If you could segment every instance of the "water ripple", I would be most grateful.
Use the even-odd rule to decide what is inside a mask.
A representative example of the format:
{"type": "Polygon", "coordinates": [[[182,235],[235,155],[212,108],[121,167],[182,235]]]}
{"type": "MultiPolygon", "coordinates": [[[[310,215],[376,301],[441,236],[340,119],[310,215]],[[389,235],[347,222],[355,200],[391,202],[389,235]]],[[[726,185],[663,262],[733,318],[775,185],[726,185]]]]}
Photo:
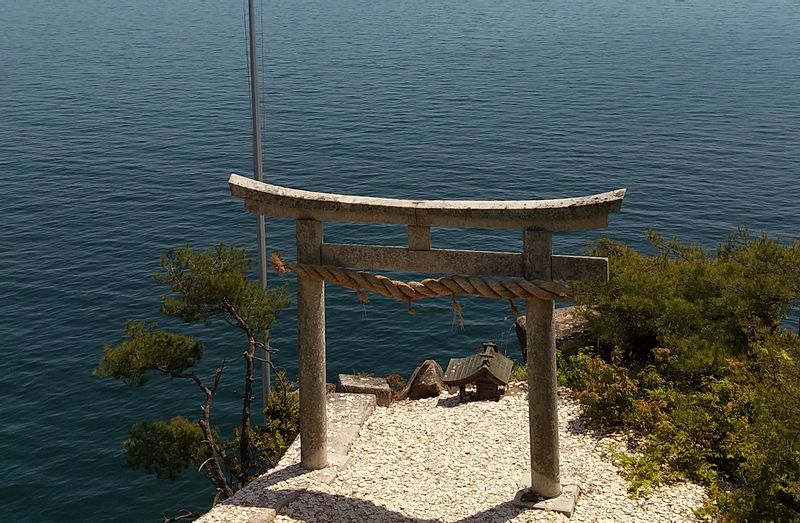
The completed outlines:
{"type": "MultiPolygon", "coordinates": [[[[276,0],[267,6],[265,168],[269,181],[306,189],[405,198],[536,198],[574,196],[627,186],[626,206],[604,233],[642,247],[646,227],[711,247],[741,223],[783,239],[796,239],[800,218],[800,40],[798,3],[736,0],[521,2],[479,0],[431,2],[276,0]]],[[[0,72],[0,110],[0,218],[0,391],[1,521],[152,521],[185,505],[202,510],[211,498],[201,477],[167,485],[138,472],[125,470],[120,442],[134,421],[195,414],[200,400],[189,387],[156,379],[139,391],[90,376],[103,345],[120,342],[127,318],[155,319],[160,292],[150,277],[166,249],[186,243],[204,247],[223,240],[255,248],[254,220],[226,190],[229,172],[250,173],[250,127],[241,2],[99,0],[0,2],[0,72]]],[[[431,356],[442,363],[487,339],[497,339],[516,355],[507,305],[465,298],[466,330],[454,329],[448,302],[421,303],[413,317],[391,300],[376,297],[364,308],[351,292],[331,287],[328,291],[329,376],[353,370],[408,373],[420,360],[431,356]]],[[[519,250],[518,232],[442,228],[433,230],[435,246],[519,250]]],[[[325,229],[328,240],[394,244],[404,242],[404,228],[333,224],[325,229]]],[[[241,340],[214,326],[196,329],[213,355],[199,369],[206,373],[225,355],[236,373],[241,340]]],[[[273,333],[280,363],[294,374],[295,310],[288,308],[273,333]]],[[[293,257],[293,225],[288,220],[268,220],[268,245],[293,257]]],[[[560,252],[580,253],[597,232],[561,234],[555,242],[560,252]]],[[[229,426],[236,420],[224,410],[235,405],[240,384],[229,382],[220,394],[218,419],[229,426]]]]}

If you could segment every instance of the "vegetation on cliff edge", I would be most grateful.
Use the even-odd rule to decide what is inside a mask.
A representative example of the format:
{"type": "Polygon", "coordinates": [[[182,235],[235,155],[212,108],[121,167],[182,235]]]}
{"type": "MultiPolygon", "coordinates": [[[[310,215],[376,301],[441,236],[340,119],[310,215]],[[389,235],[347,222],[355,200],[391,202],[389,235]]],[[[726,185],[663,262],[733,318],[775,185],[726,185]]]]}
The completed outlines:
{"type": "Polygon", "coordinates": [[[648,233],[657,254],[648,257],[614,241],[602,240],[592,246],[592,254],[609,257],[611,280],[606,284],[580,283],[577,302],[596,312],[585,314],[598,338],[598,344],[562,362],[559,372],[561,383],[572,388],[585,407],[585,414],[598,424],[621,426],[637,433],[634,451],[618,455],[619,463],[630,479],[632,492],[646,491],[657,484],[688,478],[708,486],[712,499],[703,512],[727,521],[800,521],[800,336],[781,326],[800,294],[800,242],[782,244],[763,236],[754,238],[743,228],[718,247],[714,257],[698,247],[648,233]]]}

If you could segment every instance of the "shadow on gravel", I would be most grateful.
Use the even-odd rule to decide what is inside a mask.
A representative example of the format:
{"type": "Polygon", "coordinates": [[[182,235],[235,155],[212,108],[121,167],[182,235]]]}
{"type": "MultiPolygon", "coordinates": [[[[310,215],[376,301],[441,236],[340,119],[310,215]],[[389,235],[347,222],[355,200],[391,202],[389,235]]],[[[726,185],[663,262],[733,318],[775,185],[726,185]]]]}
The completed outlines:
{"type": "Polygon", "coordinates": [[[265,489],[269,487],[288,480],[297,477],[310,473],[298,463],[297,463],[271,473],[265,474],[252,481],[248,486],[248,490],[252,491],[255,489],[265,489]]]}
{"type": "Polygon", "coordinates": [[[278,495],[298,498],[293,502],[279,511],[281,515],[310,523],[351,522],[355,523],[366,522],[397,523],[441,523],[442,519],[424,519],[410,517],[399,512],[393,511],[367,500],[314,491],[308,491],[301,489],[275,490],[278,495]]]}
{"type": "Polygon", "coordinates": [[[496,506],[460,520],[455,523],[504,523],[514,518],[524,510],[517,508],[512,505],[511,500],[496,506]]]}
{"type": "MultiPolygon", "coordinates": [[[[281,515],[311,523],[349,522],[358,523],[364,522],[397,523],[441,523],[446,520],[440,518],[430,519],[411,517],[396,511],[391,510],[364,499],[354,498],[315,491],[306,491],[302,489],[288,489],[275,492],[283,496],[291,496],[296,500],[279,511],[281,515]]],[[[521,509],[516,508],[508,501],[486,510],[459,520],[453,523],[504,523],[520,514],[521,509]]]]}
{"type": "Polygon", "coordinates": [[[440,398],[437,402],[437,407],[441,407],[448,408],[456,407],[462,404],[458,396],[449,396],[451,397],[440,398]]]}
{"type": "Polygon", "coordinates": [[[478,400],[475,390],[466,390],[465,399],[463,402],[458,395],[445,397],[438,399],[437,403],[437,407],[452,408],[478,401],[485,402],[497,402],[503,397],[501,396],[494,400],[478,400]]]}

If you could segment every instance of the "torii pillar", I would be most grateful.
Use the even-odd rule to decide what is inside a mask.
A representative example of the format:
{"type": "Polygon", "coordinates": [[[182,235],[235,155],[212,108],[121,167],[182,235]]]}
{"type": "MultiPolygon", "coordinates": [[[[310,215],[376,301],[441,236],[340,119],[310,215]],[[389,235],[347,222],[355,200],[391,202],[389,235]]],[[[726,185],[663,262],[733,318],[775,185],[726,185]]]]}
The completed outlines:
{"type": "MultiPolygon", "coordinates": [[[[559,472],[559,450],[555,342],[553,323],[554,302],[530,299],[526,303],[526,324],[529,416],[530,422],[531,489],[541,496],[547,498],[557,497],[562,493],[559,472]]],[[[523,231],[523,252],[525,279],[551,281],[552,234],[548,231],[528,229],[523,231]]]]}
{"type": "MultiPolygon", "coordinates": [[[[558,407],[555,336],[553,324],[554,301],[526,300],[526,329],[530,452],[530,479],[527,487],[518,492],[513,502],[514,506],[557,511],[571,516],[577,502],[579,487],[573,484],[562,486],[560,475],[559,428],[558,407]]],[[[523,254],[525,279],[552,281],[552,233],[546,230],[524,229],[523,234],[523,254]]]]}

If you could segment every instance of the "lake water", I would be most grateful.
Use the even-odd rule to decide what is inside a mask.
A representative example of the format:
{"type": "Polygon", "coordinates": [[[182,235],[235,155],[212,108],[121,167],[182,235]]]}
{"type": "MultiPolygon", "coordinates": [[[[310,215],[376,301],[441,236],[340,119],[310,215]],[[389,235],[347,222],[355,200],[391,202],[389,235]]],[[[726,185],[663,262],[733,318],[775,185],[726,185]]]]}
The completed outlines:
{"type": "MultiPolygon", "coordinates": [[[[508,199],[577,196],[628,187],[624,208],[604,233],[642,248],[647,227],[711,248],[740,224],[782,239],[797,238],[800,221],[800,6],[795,0],[577,0],[573,2],[502,0],[338,0],[275,0],[264,8],[267,118],[265,164],[268,181],[304,189],[390,197],[508,199]]],[[[104,345],[121,341],[126,318],[156,319],[161,290],[151,281],[162,253],[185,242],[201,248],[229,240],[255,251],[255,221],[227,191],[229,172],[251,175],[249,106],[242,1],[194,0],[0,0],[0,493],[0,521],[157,521],[184,508],[203,510],[211,498],[206,480],[198,475],[170,484],[124,468],[121,443],[131,422],[197,414],[201,399],[191,385],[156,378],[140,390],[90,376],[104,345]]],[[[465,330],[454,329],[448,300],[421,303],[411,317],[403,304],[376,297],[364,307],[351,292],[328,287],[328,367],[331,381],[338,372],[407,373],[430,356],[444,364],[490,338],[517,354],[508,306],[486,300],[463,300],[465,330]]],[[[514,250],[521,246],[520,233],[478,230],[434,229],[433,246],[514,250]]],[[[327,226],[327,240],[403,244],[403,227],[327,226]]],[[[207,342],[206,370],[224,357],[237,363],[241,340],[221,327],[191,330],[207,342]]],[[[291,308],[280,316],[273,333],[278,363],[295,375],[295,314],[291,308]]],[[[293,223],[268,221],[268,246],[293,258],[293,223]]],[[[219,422],[232,423],[238,390],[233,362],[216,411],[219,422]]],[[[558,252],[577,254],[601,231],[556,236],[558,252]]]]}

